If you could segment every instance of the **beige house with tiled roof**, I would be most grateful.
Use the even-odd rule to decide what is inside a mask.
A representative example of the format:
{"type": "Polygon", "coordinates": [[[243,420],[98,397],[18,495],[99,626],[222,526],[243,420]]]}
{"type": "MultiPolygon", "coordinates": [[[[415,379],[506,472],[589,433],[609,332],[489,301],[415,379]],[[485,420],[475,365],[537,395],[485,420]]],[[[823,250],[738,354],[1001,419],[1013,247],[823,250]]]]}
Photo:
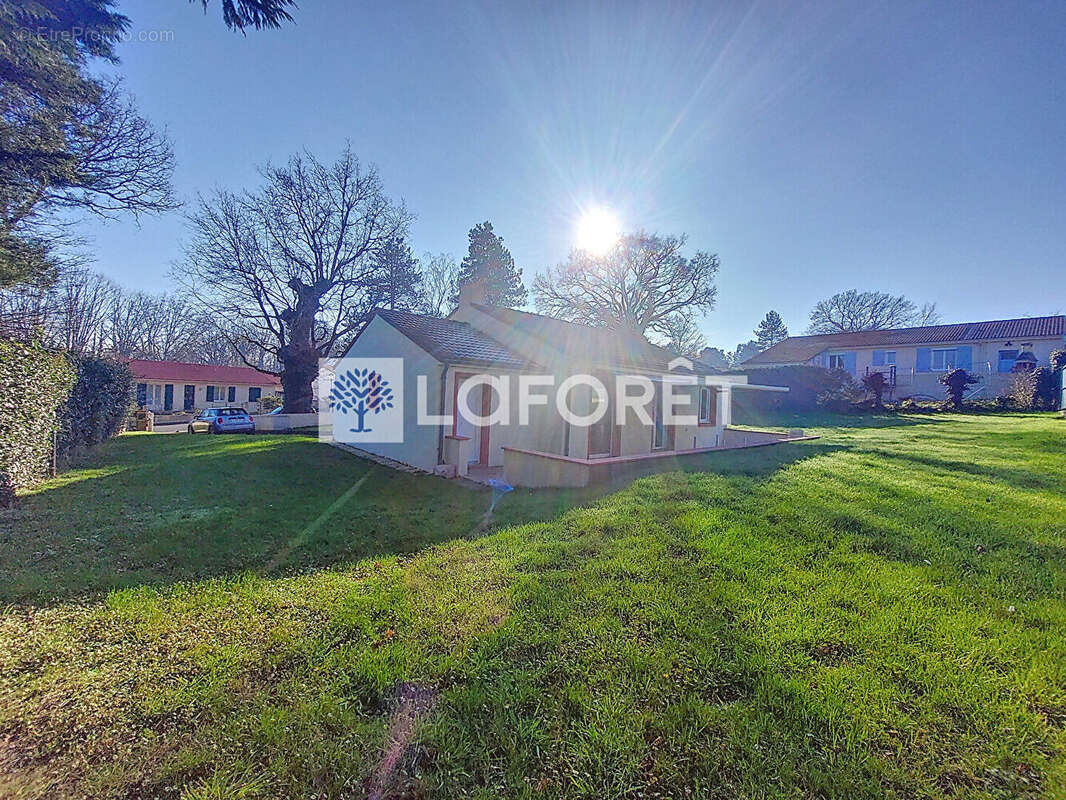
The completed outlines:
{"type": "MultiPolygon", "coordinates": [[[[359,445],[363,449],[392,460],[440,474],[501,477],[517,486],[582,485],[640,459],[663,459],[710,450],[774,443],[786,437],[778,433],[735,430],[731,425],[732,397],[736,390],[788,391],[778,387],[748,386],[745,376],[716,374],[702,363],[687,361],[639,336],[474,302],[466,291],[457,309],[446,320],[393,310],[378,310],[347,353],[348,358],[404,358],[403,442],[359,445]],[[522,376],[550,376],[556,388],[570,375],[595,375],[607,387],[606,410],[600,421],[586,425],[568,425],[554,402],[554,389],[538,389],[536,394],[549,393],[553,401],[528,406],[528,421],[520,422],[518,387],[522,376]],[[476,427],[457,411],[464,383],[479,375],[508,378],[510,418],[507,423],[476,427]],[[640,375],[650,380],[651,392],[644,406],[650,425],[632,415],[631,396],[617,397],[618,375],[640,375]],[[667,424],[663,397],[675,392],[688,396],[693,424],[667,424]],[[427,410],[448,422],[434,425],[419,424],[419,393],[427,410]],[[692,383],[677,390],[679,375],[692,383]],[[622,407],[625,424],[618,424],[618,407],[622,407]],[[671,386],[664,396],[664,382],[671,386]]],[[[469,393],[469,411],[488,416],[501,402],[496,390],[486,386],[469,393]]],[[[585,385],[574,388],[572,406],[576,414],[589,414],[600,407],[601,399],[585,385]]]]}
{"type": "Polygon", "coordinates": [[[1047,366],[1051,352],[1066,347],[1066,315],[1049,316],[822,335],[790,337],[746,361],[742,366],[750,368],[797,364],[811,364],[846,370],[857,379],[874,371],[884,373],[896,398],[915,396],[943,397],[943,387],[939,382],[940,375],[953,368],[963,367],[980,378],[976,393],[990,398],[1006,390],[1014,371],[1032,364],[1047,366]]]}

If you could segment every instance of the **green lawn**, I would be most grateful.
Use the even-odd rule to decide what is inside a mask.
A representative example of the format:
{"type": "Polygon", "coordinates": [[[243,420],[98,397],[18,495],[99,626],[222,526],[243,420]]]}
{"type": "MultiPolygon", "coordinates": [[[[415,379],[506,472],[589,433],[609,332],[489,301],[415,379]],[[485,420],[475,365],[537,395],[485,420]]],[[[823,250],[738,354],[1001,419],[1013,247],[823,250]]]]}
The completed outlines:
{"type": "Polygon", "coordinates": [[[0,619],[0,796],[7,797],[785,797],[1063,797],[1066,782],[1066,422],[1048,415],[936,416],[829,420],[819,441],[688,459],[674,472],[581,492],[514,492],[486,519],[489,493],[385,470],[300,437],[127,436],[102,448],[91,462],[43,486],[0,517],[0,599],[10,604],[0,619]]]}

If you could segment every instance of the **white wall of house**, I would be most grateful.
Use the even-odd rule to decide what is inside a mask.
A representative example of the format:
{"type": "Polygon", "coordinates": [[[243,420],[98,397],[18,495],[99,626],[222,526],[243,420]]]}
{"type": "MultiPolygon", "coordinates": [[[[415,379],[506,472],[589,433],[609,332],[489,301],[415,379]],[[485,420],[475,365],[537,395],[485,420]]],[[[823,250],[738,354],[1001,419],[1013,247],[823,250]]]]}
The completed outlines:
{"type": "Polygon", "coordinates": [[[427,375],[427,404],[429,413],[437,415],[439,407],[441,366],[438,361],[400,332],[380,316],[375,316],[346,353],[347,358],[402,358],[404,362],[404,392],[403,403],[404,435],[402,443],[361,443],[358,448],[429,471],[433,470],[437,464],[439,427],[417,424],[417,375],[427,375]]]}
{"type": "MultiPolygon", "coordinates": [[[[928,344],[851,348],[831,348],[811,361],[826,366],[825,358],[838,354],[854,354],[855,364],[853,374],[858,380],[870,370],[887,369],[887,365],[874,365],[874,350],[894,352],[897,384],[893,397],[902,398],[915,394],[941,396],[944,390],[938,378],[948,370],[931,367],[929,371],[918,371],[918,348],[951,351],[963,346],[971,348],[971,372],[981,378],[985,396],[991,397],[1003,392],[1012,381],[1010,370],[1000,372],[999,350],[1030,350],[1040,363],[1046,366],[1051,352],[1065,346],[1062,336],[1039,339],[1023,339],[963,342],[933,345],[928,344]]],[[[956,366],[949,354],[945,354],[944,363],[956,366]]]]}
{"type": "MultiPolygon", "coordinates": [[[[530,394],[548,395],[548,405],[530,404],[528,425],[520,425],[519,390],[519,372],[491,370],[475,366],[454,365],[449,371],[445,405],[446,415],[453,418],[456,380],[465,380],[468,375],[489,374],[508,377],[509,424],[489,427],[488,466],[499,466],[504,464],[504,447],[553,453],[584,459],[589,455],[590,431],[588,427],[568,426],[555,406],[556,389],[570,373],[554,375],[554,384],[549,387],[534,386],[530,394]]],[[[674,450],[717,446],[723,429],[728,423],[728,391],[714,391],[710,394],[715,413],[704,423],[674,426],[674,450]]],[[[641,422],[633,408],[627,408],[625,424],[614,428],[611,435],[619,437],[618,454],[624,456],[644,454],[653,451],[654,428],[641,422]]],[[[585,415],[591,412],[594,393],[590,387],[583,385],[574,389],[570,399],[570,407],[575,415],[585,415]]],[[[695,402],[697,387],[686,388],[676,387],[675,392],[693,397],[693,405],[678,404],[675,409],[675,414],[699,417],[699,407],[695,402]]],[[[471,460],[478,461],[481,431],[464,430],[459,422],[460,432],[475,436],[469,451],[471,460]]],[[[481,391],[475,388],[470,395],[470,409],[481,414],[481,391]]],[[[650,402],[646,408],[649,418],[654,419],[650,402]]],[[[612,407],[612,420],[616,413],[612,407]]],[[[609,389],[614,394],[614,386],[609,389]]]]}
{"type": "Polygon", "coordinates": [[[187,386],[194,386],[192,409],[239,406],[251,411],[256,411],[260,408],[258,400],[250,400],[258,390],[260,398],[281,393],[277,387],[261,384],[238,383],[214,384],[214,400],[208,401],[208,384],[182,381],[163,381],[135,378],[135,389],[144,383],[146,406],[149,410],[158,413],[169,411],[180,412],[186,410],[185,394],[187,386]],[[167,386],[172,387],[172,400],[170,409],[166,409],[166,396],[167,386]],[[233,391],[233,400],[229,401],[231,387],[233,391]]]}

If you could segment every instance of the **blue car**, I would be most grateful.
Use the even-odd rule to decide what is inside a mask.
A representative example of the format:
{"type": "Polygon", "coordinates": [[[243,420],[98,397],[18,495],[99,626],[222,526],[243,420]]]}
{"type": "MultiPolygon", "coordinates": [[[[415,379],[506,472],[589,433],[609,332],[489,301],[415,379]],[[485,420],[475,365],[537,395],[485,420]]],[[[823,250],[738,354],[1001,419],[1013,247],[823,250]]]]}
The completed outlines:
{"type": "Polygon", "coordinates": [[[190,434],[201,432],[218,434],[225,433],[244,433],[251,434],[255,432],[254,420],[244,409],[237,407],[230,408],[213,408],[203,410],[197,414],[189,424],[187,429],[190,434]]]}

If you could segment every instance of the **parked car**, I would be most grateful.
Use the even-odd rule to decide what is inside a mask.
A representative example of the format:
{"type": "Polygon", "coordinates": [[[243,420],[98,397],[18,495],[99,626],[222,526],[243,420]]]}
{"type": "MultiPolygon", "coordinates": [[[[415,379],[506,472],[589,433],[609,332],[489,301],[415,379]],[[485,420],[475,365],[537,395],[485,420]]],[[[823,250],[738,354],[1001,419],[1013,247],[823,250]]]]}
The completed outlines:
{"type": "Polygon", "coordinates": [[[198,413],[188,425],[188,430],[190,434],[202,432],[219,434],[224,433],[254,433],[255,429],[254,419],[243,409],[238,407],[218,408],[205,409],[198,413]]]}

